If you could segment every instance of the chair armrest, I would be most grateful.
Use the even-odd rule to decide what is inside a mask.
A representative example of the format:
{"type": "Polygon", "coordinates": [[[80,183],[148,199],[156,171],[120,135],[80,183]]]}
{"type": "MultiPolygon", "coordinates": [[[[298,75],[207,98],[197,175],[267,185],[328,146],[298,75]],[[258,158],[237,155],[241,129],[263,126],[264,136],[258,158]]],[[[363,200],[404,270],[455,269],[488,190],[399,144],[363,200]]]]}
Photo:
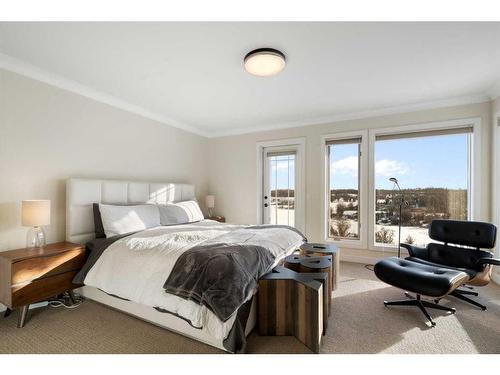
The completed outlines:
{"type": "Polygon", "coordinates": [[[404,248],[408,250],[410,256],[425,260],[428,260],[428,252],[427,248],[423,248],[408,244],[404,243],[399,244],[404,248]]]}
{"type": "Polygon", "coordinates": [[[484,257],[485,258],[480,258],[477,262],[478,265],[491,264],[491,265],[500,266],[500,259],[499,259],[484,257]]]}

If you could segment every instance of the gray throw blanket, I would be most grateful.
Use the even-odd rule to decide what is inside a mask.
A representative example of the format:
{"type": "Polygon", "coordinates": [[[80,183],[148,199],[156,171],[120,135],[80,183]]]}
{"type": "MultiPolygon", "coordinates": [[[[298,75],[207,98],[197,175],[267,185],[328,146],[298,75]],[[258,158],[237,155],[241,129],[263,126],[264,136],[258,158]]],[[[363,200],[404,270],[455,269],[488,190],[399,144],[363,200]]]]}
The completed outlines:
{"type": "Polygon", "coordinates": [[[208,241],[198,245],[182,254],[178,259],[164,286],[166,292],[207,306],[220,320],[225,321],[249,298],[257,286],[259,278],[270,269],[277,255],[282,254],[284,249],[276,242],[277,237],[272,241],[265,235],[266,231],[278,228],[292,231],[300,235],[305,242],[305,237],[294,228],[283,226],[254,226],[235,231],[218,237],[213,242],[208,241]]]}

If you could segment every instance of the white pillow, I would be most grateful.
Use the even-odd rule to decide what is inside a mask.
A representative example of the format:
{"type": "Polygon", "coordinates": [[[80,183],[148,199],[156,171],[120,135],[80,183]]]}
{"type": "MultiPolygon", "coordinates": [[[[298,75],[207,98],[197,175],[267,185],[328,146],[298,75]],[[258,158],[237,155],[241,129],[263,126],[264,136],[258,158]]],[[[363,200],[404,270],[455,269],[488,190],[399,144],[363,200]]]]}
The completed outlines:
{"type": "Polygon", "coordinates": [[[120,234],[123,234],[142,230],[160,225],[160,218],[159,211],[156,205],[151,204],[123,206],[115,205],[99,204],[99,208],[104,231],[107,238],[120,234]]]}
{"type": "Polygon", "coordinates": [[[170,225],[190,223],[200,221],[204,219],[203,214],[196,200],[190,200],[176,203],[159,204],[158,206],[160,214],[160,219],[161,225],[170,225]]]}

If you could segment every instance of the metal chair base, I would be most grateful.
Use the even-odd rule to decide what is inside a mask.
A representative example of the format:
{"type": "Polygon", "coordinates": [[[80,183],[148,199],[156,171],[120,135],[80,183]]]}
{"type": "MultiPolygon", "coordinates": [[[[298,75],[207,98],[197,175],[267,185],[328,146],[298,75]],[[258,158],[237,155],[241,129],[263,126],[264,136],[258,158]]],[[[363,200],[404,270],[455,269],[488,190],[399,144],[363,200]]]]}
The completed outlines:
{"type": "Polygon", "coordinates": [[[478,292],[473,292],[466,290],[460,289],[456,289],[452,293],[448,294],[457,298],[461,300],[469,303],[480,308],[484,311],[488,309],[487,308],[486,306],[479,303],[479,302],[475,301],[465,295],[469,295],[478,296],[478,292]]]}
{"type": "Polygon", "coordinates": [[[419,308],[429,321],[433,328],[436,324],[428,312],[427,312],[426,308],[429,308],[441,310],[453,313],[453,315],[456,311],[456,309],[443,306],[428,301],[422,300],[419,294],[416,295],[416,298],[412,296],[407,292],[404,293],[409,299],[404,300],[390,301],[384,301],[384,306],[414,306],[419,308]]]}

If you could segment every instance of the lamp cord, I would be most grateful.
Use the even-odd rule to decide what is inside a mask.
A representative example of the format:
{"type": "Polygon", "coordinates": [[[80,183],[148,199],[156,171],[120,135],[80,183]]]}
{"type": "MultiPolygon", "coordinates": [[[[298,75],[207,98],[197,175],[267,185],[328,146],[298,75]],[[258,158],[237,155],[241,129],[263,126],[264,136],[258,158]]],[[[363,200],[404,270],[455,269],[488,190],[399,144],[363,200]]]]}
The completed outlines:
{"type": "Polygon", "coordinates": [[[67,292],[63,294],[63,298],[56,298],[48,300],[48,304],[49,306],[54,308],[63,307],[68,309],[72,309],[77,308],[84,302],[84,297],[76,293],[74,293],[75,303],[70,305],[65,304],[67,303],[65,302],[71,298],[67,292]]]}

